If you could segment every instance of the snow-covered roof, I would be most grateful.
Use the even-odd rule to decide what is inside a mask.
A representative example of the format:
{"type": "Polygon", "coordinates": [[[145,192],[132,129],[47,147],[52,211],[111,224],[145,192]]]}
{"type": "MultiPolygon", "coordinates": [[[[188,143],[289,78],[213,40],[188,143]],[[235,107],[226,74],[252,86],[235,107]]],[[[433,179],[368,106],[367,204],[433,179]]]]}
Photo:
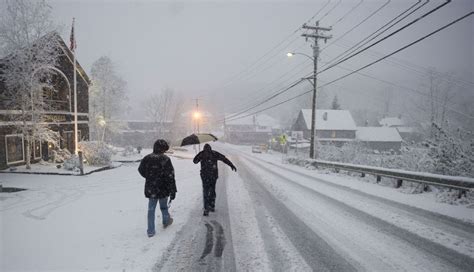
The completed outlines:
{"type": "Polygon", "coordinates": [[[399,133],[413,133],[417,132],[417,129],[413,127],[396,127],[396,129],[397,129],[399,133]]]}
{"type": "Polygon", "coordinates": [[[274,129],[278,129],[281,128],[279,121],[274,118],[273,118],[266,114],[261,114],[246,116],[245,117],[245,114],[239,116],[226,115],[226,125],[254,125],[254,117],[255,119],[255,125],[260,126],[270,127],[274,129]],[[228,122],[227,119],[232,119],[228,122]]]}
{"type": "MultiPolygon", "coordinates": [[[[316,130],[356,130],[356,125],[352,117],[351,113],[347,110],[316,110],[316,130]]],[[[303,109],[301,110],[307,129],[311,129],[311,117],[312,109],[303,109]]]]}
{"type": "Polygon", "coordinates": [[[358,127],[356,133],[356,139],[365,142],[401,142],[402,139],[396,128],[388,127],[358,127]]]}
{"type": "Polygon", "coordinates": [[[405,126],[405,122],[401,119],[397,117],[385,117],[379,121],[379,123],[381,126],[392,127],[405,126]]]}

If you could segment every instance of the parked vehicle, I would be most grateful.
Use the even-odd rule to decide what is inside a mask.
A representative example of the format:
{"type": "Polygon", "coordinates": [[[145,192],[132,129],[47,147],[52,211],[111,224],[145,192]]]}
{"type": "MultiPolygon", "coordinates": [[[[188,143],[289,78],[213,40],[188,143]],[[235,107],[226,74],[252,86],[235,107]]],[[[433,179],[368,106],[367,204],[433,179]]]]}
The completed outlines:
{"type": "Polygon", "coordinates": [[[262,153],[262,149],[261,146],[252,146],[252,153],[262,153]]]}

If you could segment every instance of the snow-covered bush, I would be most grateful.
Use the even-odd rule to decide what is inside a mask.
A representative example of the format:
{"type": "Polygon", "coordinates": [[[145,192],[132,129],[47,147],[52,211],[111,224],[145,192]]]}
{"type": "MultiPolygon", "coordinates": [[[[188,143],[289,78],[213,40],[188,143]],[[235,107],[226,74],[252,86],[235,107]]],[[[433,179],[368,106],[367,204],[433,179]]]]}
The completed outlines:
{"type": "Polygon", "coordinates": [[[56,163],[62,163],[68,159],[71,158],[71,153],[66,149],[57,149],[52,151],[51,162],[56,163]]]}
{"type": "Polygon", "coordinates": [[[440,174],[451,175],[469,176],[474,177],[474,141],[471,135],[470,139],[463,139],[458,131],[457,135],[446,128],[444,128],[433,123],[434,135],[433,139],[425,143],[429,147],[430,151],[429,155],[433,159],[434,163],[435,172],[440,174]]]}
{"type": "Polygon", "coordinates": [[[65,160],[63,164],[64,169],[69,170],[73,170],[77,168],[80,168],[80,164],[79,157],[75,154],[70,157],[70,158],[65,160]]]}
{"type": "Polygon", "coordinates": [[[99,166],[104,165],[109,165],[111,161],[111,157],[115,152],[112,146],[106,144],[102,142],[92,141],[85,141],[83,142],[79,142],[79,148],[83,153],[84,158],[87,164],[99,166]]]}
{"type": "Polygon", "coordinates": [[[122,151],[122,155],[123,157],[127,157],[132,155],[135,154],[134,148],[131,146],[126,146],[124,150],[122,151]]]}

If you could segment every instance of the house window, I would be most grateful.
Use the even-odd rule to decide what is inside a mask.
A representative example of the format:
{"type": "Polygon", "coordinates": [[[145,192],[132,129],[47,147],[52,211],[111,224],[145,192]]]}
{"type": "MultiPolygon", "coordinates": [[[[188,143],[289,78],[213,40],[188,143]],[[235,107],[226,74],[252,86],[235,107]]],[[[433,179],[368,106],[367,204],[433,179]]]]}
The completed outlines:
{"type": "Polygon", "coordinates": [[[332,138],[336,138],[336,131],[332,131],[331,136],[332,138]]]}
{"type": "Polygon", "coordinates": [[[21,162],[25,161],[24,160],[24,152],[23,148],[24,144],[24,139],[22,134],[14,134],[12,135],[6,135],[5,138],[6,151],[6,156],[7,164],[11,164],[21,162]]]}

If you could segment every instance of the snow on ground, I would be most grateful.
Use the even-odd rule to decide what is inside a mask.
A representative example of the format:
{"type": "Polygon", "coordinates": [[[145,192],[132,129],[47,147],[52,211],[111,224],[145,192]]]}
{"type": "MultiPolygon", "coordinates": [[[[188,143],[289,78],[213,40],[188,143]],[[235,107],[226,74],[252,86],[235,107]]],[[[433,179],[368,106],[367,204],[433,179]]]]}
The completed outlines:
{"type": "Polygon", "coordinates": [[[307,169],[299,166],[283,163],[284,157],[281,153],[277,152],[262,153],[260,154],[251,153],[251,146],[241,146],[226,144],[224,146],[243,152],[246,154],[265,161],[276,164],[281,168],[299,172],[329,182],[344,186],[366,193],[418,208],[448,216],[468,222],[474,223],[474,207],[471,205],[451,205],[447,203],[439,202],[435,192],[427,192],[420,194],[409,194],[403,193],[403,188],[398,189],[373,183],[376,179],[368,174],[365,178],[360,178],[341,173],[335,173],[326,169],[318,170],[307,169]]]}
{"type": "Polygon", "coordinates": [[[232,189],[232,193],[228,194],[230,221],[232,228],[233,245],[235,254],[236,265],[244,271],[270,271],[270,265],[265,250],[262,237],[258,227],[258,225],[254,209],[248,193],[241,179],[236,175],[230,175],[228,183],[232,189]]]}
{"type": "Polygon", "coordinates": [[[171,157],[176,171],[176,179],[178,190],[176,200],[172,202],[170,212],[176,221],[167,229],[162,229],[159,209],[157,209],[157,235],[151,239],[146,236],[146,226],[147,200],[143,194],[144,179],[137,173],[138,163],[125,164],[118,168],[96,173],[86,176],[64,176],[12,174],[0,173],[0,181],[4,187],[21,187],[29,190],[13,193],[0,193],[0,213],[2,238],[0,271],[21,270],[56,270],[60,271],[73,270],[132,270],[141,271],[150,269],[161,257],[162,253],[171,242],[188,217],[191,210],[201,203],[201,183],[199,175],[199,167],[188,160],[171,157]]]}

